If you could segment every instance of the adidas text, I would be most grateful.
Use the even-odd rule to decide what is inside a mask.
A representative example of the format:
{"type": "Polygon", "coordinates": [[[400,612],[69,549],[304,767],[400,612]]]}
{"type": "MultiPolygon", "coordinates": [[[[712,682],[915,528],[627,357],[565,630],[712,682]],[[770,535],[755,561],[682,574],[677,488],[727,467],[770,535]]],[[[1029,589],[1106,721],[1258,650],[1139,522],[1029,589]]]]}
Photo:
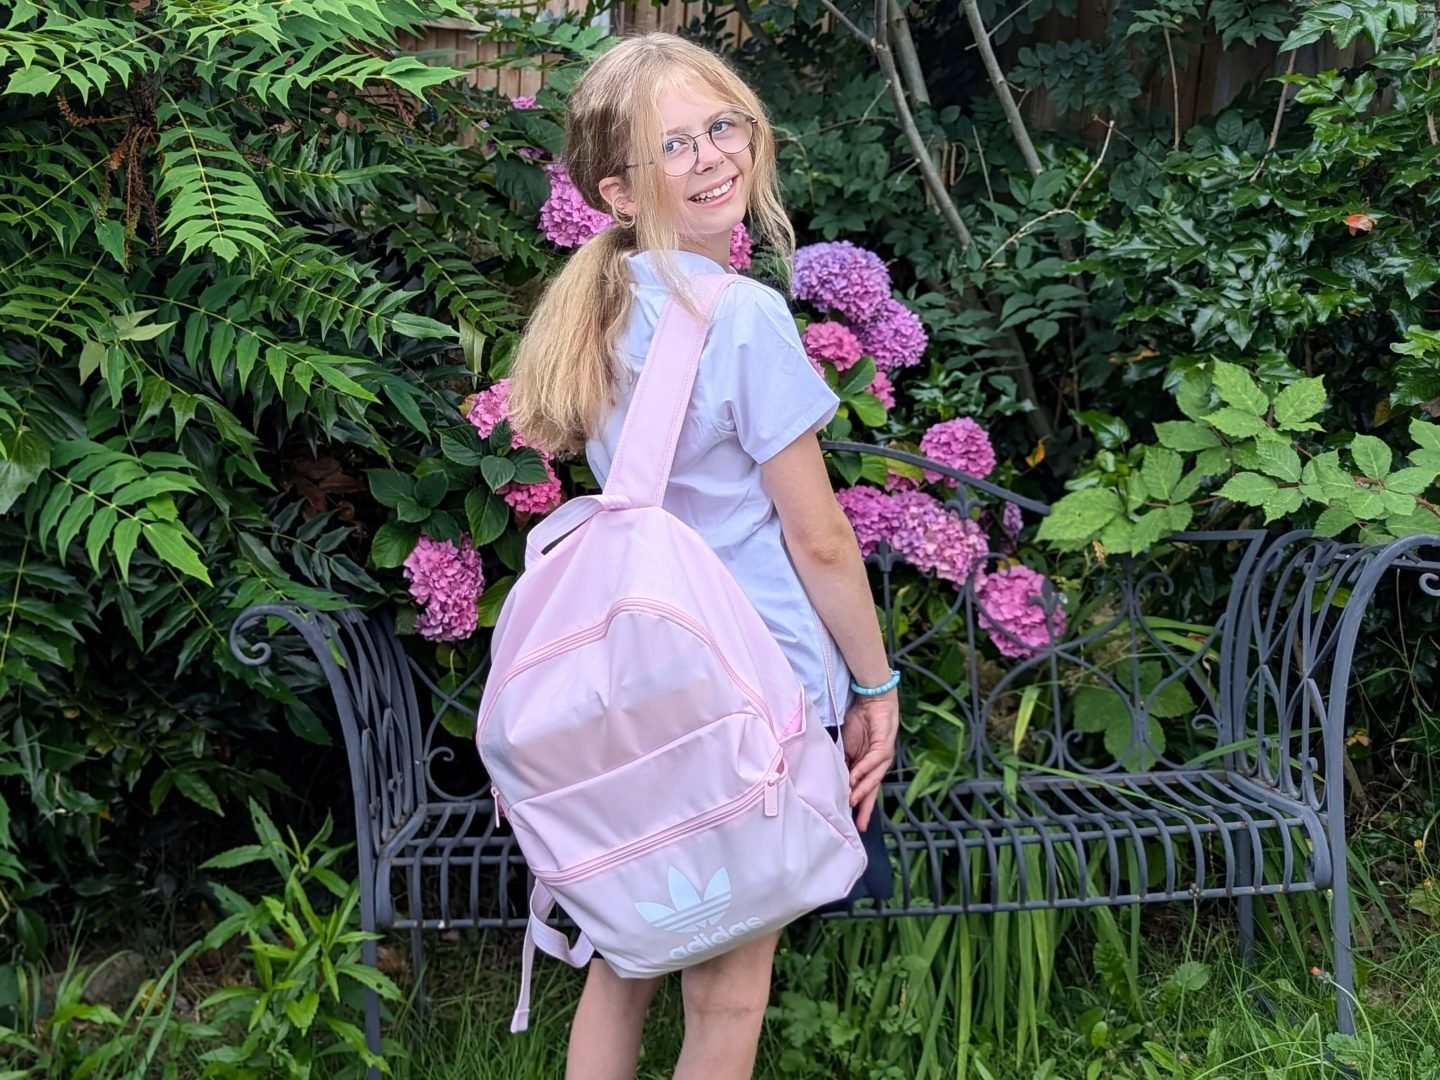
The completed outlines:
{"type": "Polygon", "coordinates": [[[721,927],[709,933],[703,932],[696,933],[686,945],[673,948],[670,952],[670,958],[683,961],[688,955],[694,955],[712,949],[763,926],[763,921],[756,917],[751,917],[742,922],[737,923],[727,928],[721,927]]]}

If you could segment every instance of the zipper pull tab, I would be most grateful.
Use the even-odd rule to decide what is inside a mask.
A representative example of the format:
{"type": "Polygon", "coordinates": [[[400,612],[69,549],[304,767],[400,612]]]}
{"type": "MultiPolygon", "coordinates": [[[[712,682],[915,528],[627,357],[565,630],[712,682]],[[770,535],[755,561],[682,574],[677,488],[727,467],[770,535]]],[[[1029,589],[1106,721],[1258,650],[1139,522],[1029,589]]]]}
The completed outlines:
{"type": "Polygon", "coordinates": [[[498,790],[492,785],[490,790],[492,797],[492,814],[491,827],[490,831],[492,834],[498,830],[505,816],[498,790]]]}
{"type": "Polygon", "coordinates": [[[771,776],[767,782],[764,794],[763,809],[764,817],[776,817],[779,813],[778,784],[780,780],[780,775],[776,774],[771,776]]]}

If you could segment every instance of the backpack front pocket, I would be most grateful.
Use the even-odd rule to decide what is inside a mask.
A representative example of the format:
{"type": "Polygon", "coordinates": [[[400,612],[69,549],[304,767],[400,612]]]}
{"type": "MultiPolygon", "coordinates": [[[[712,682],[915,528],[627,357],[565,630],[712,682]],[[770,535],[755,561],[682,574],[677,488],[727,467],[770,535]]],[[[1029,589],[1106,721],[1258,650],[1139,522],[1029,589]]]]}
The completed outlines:
{"type": "Polygon", "coordinates": [[[598,862],[645,845],[668,843],[671,834],[709,816],[733,811],[749,798],[763,801],[765,785],[774,779],[781,753],[770,721],[755,713],[737,712],[711,722],[619,768],[574,785],[524,800],[506,808],[533,873],[543,877],[582,875],[598,862]]]}

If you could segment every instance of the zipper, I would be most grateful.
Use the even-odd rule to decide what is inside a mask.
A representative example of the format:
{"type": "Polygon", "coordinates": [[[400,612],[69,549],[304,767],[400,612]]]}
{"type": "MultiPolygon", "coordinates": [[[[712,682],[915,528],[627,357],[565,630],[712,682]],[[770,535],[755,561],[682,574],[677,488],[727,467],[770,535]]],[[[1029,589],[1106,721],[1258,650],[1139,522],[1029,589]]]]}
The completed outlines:
{"type": "Polygon", "coordinates": [[[831,650],[831,636],[821,621],[815,608],[810,604],[812,617],[818,633],[825,672],[826,693],[832,709],[832,716],[837,726],[843,723],[844,719],[834,692],[831,650]]]}
{"type": "Polygon", "coordinates": [[[496,688],[489,705],[477,726],[477,742],[489,719],[500,694],[507,684],[524,672],[572,648],[604,637],[615,619],[624,612],[633,610],[647,612],[667,618],[688,630],[707,646],[731,680],[759,715],[774,727],[774,721],[759,694],[740,678],[718,647],[712,635],[686,613],[673,606],[654,601],[630,599],[616,603],[608,610],[604,619],[593,625],[573,632],[550,644],[517,659],[496,688]]]}
{"type": "Polygon", "coordinates": [[[566,871],[550,872],[531,871],[548,886],[564,886],[602,872],[614,866],[666,846],[686,836],[718,825],[762,803],[764,816],[773,818],[779,815],[779,798],[778,785],[788,777],[782,754],[777,754],[766,778],[729,803],[618,849],[610,854],[593,859],[566,871]]]}

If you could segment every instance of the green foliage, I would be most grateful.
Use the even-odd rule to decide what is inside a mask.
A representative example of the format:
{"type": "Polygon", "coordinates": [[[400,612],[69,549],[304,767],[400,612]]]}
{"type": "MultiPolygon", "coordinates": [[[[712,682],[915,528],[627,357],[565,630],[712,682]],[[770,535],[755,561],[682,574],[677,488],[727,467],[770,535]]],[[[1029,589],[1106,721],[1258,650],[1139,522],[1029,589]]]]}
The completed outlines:
{"type": "Polygon", "coordinates": [[[327,1076],[364,1076],[371,1065],[391,1073],[385,1058],[367,1049],[355,992],[366,987],[392,1003],[402,996],[389,977],[362,962],[361,945],[377,936],[357,929],[360,887],[331,868],[347,849],[328,846],[330,822],[310,841],[302,844],[290,830],[285,838],[257,803],[250,802],[250,814],[259,842],[217,855],[205,864],[208,869],[230,869],[268,861],[283,881],[282,893],[253,902],[217,883],[213,887],[226,912],[223,931],[208,936],[217,949],[233,936],[244,938],[254,982],[218,989],[198,1006],[221,1031],[235,1026],[244,1032],[243,1041],[208,1049],[200,1056],[208,1076],[240,1078],[277,1075],[306,1079],[323,1058],[338,1058],[344,1065],[326,1070],[327,1076]],[[331,907],[320,907],[312,894],[323,896],[331,907]]]}
{"type": "MultiPolygon", "coordinates": [[[[450,0],[112,4],[63,0],[10,6],[0,36],[6,122],[0,142],[0,374],[0,773],[19,779],[0,805],[8,825],[0,849],[2,929],[35,954],[45,944],[37,898],[152,888],[129,877],[128,845],[150,815],[165,815],[182,836],[235,800],[284,785],[265,749],[278,737],[326,742],[324,727],[298,694],[317,677],[313,668],[280,679],[236,664],[226,639],[232,617],[250,604],[291,599],[321,609],[389,601],[415,530],[495,541],[516,527],[494,487],[538,472],[534,452],[480,447],[458,408],[510,351],[527,301],[525,285],[548,266],[527,205],[511,201],[517,177],[544,178],[518,147],[556,141],[543,114],[514,122],[507,102],[454,81],[462,71],[393,52],[428,17],[466,14],[450,0]],[[366,490],[367,470],[384,470],[409,484],[403,506],[366,490]],[[486,141],[469,138],[480,121],[493,121],[486,141]],[[270,723],[283,712],[290,732],[274,733],[270,723]]],[[[507,49],[545,48],[559,61],[593,55],[598,34],[569,23],[497,15],[484,32],[507,49]]]]}

